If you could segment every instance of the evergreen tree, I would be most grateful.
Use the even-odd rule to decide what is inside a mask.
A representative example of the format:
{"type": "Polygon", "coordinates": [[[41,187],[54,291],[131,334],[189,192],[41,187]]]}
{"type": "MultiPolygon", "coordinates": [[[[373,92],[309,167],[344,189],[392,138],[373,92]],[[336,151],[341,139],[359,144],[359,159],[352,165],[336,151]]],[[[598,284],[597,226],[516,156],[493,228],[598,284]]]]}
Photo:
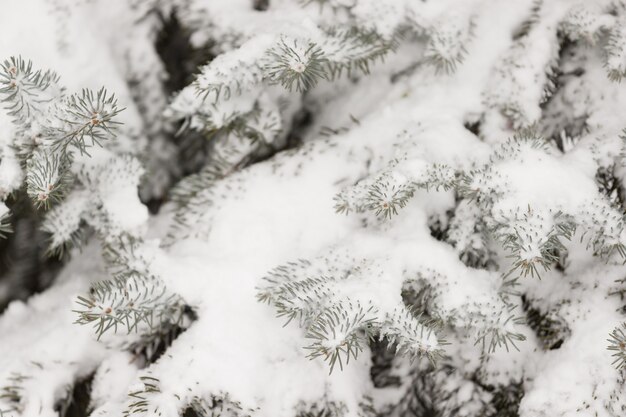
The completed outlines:
{"type": "Polygon", "coordinates": [[[626,412],[624,373],[626,369],[624,153],[626,92],[620,82],[626,75],[626,3],[606,0],[577,1],[412,0],[134,0],[129,2],[33,0],[36,7],[18,2],[8,3],[1,16],[0,115],[0,308],[0,414],[10,416],[276,416],[280,417],[407,416],[467,417],[620,416],[626,412]],[[18,35],[17,24],[40,26],[44,39],[18,35]]]}

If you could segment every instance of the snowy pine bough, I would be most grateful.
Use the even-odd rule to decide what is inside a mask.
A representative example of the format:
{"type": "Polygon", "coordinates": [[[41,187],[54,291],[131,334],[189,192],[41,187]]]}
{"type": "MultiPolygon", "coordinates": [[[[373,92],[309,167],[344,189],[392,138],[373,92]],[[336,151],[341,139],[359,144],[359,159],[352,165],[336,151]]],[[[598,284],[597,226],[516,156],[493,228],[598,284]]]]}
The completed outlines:
{"type": "Polygon", "coordinates": [[[622,416],[626,414],[626,171],[625,150],[626,3],[619,1],[497,0],[134,0],[130,2],[33,0],[37,7],[9,1],[0,16],[0,102],[0,359],[0,409],[2,416],[178,416],[281,417],[408,416],[467,417],[622,416]],[[19,35],[16,26],[27,20],[45,35],[40,39],[19,35]]]}

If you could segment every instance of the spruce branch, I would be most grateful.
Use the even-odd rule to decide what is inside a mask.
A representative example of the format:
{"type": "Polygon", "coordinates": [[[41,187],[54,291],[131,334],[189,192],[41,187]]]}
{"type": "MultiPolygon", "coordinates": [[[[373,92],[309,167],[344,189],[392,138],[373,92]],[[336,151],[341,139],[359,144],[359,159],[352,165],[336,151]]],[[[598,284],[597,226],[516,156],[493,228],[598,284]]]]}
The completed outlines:
{"type": "Polygon", "coordinates": [[[525,324],[524,317],[518,317],[512,314],[514,306],[506,310],[501,310],[491,317],[487,316],[481,317],[481,313],[475,313],[473,319],[479,327],[475,345],[481,345],[484,352],[491,353],[504,346],[507,352],[509,351],[509,345],[518,350],[516,343],[526,340],[525,336],[511,329],[511,325],[518,325],[525,324]]]}
{"type": "Polygon", "coordinates": [[[374,323],[377,317],[377,310],[372,306],[364,306],[359,303],[348,300],[336,304],[320,313],[308,328],[306,337],[314,341],[306,349],[310,350],[308,357],[312,359],[321,357],[329,363],[331,374],[337,362],[343,371],[343,363],[348,364],[351,358],[356,359],[363,350],[368,340],[373,337],[374,323]]]}
{"type": "Polygon", "coordinates": [[[387,315],[381,326],[381,336],[385,336],[391,345],[395,345],[398,353],[408,357],[412,361],[420,357],[426,357],[430,362],[434,364],[443,357],[444,353],[442,346],[448,344],[445,340],[437,336],[438,321],[433,319],[425,320],[420,316],[416,316],[411,309],[403,307],[398,308],[391,314],[387,315]]]}
{"type": "Polygon", "coordinates": [[[172,191],[172,199],[177,206],[172,227],[167,236],[168,242],[173,242],[185,237],[190,233],[199,232],[192,227],[197,224],[203,216],[208,214],[206,208],[212,206],[220,186],[228,188],[229,186],[227,177],[239,167],[247,164],[249,155],[245,155],[242,160],[235,164],[214,158],[197,174],[193,174],[182,180],[172,191]]]}
{"type": "Polygon", "coordinates": [[[433,28],[428,41],[424,57],[427,62],[435,66],[437,71],[447,74],[452,74],[456,71],[458,66],[463,63],[468,52],[467,45],[473,36],[474,26],[473,18],[466,22],[461,22],[460,19],[453,19],[453,22],[440,22],[433,28]]]}
{"type": "MultiPolygon", "coordinates": [[[[296,417],[344,417],[348,411],[348,407],[342,402],[330,401],[325,394],[324,397],[311,403],[307,402],[300,402],[296,408],[296,417]]],[[[363,417],[360,413],[358,417],[363,417]]]]}
{"type": "Polygon", "coordinates": [[[69,145],[74,145],[81,153],[87,153],[87,148],[95,145],[102,146],[102,142],[115,136],[114,128],[122,123],[115,120],[116,116],[125,109],[118,107],[117,100],[114,95],[110,95],[103,87],[96,92],[84,88],[80,94],[74,94],[66,98],[55,107],[54,117],[57,121],[52,123],[49,133],[54,147],[65,152],[69,145]]]}
{"type": "Polygon", "coordinates": [[[297,39],[289,40],[282,37],[278,45],[272,48],[267,51],[268,61],[264,69],[267,77],[271,82],[279,83],[285,88],[291,91],[295,88],[296,91],[301,92],[314,88],[320,79],[324,79],[328,78],[325,67],[328,62],[321,48],[314,43],[300,42],[300,46],[297,39]]]}
{"type": "Polygon", "coordinates": [[[334,295],[329,285],[332,279],[327,277],[309,277],[299,281],[288,282],[281,286],[280,294],[274,302],[277,312],[277,317],[286,317],[287,320],[285,326],[295,319],[298,319],[301,327],[306,326],[308,321],[319,311],[323,310],[329,299],[334,295]]]}
{"type": "Polygon", "coordinates": [[[64,154],[54,152],[49,149],[42,148],[34,152],[27,164],[27,173],[26,177],[27,191],[36,207],[48,209],[51,204],[55,204],[61,201],[67,192],[72,183],[72,179],[69,174],[68,169],[69,162],[64,154]]]}
{"type": "Polygon", "coordinates": [[[143,322],[151,329],[169,322],[178,322],[181,318],[180,312],[181,308],[179,297],[168,293],[166,287],[161,283],[133,277],[125,280],[118,278],[98,282],[92,285],[89,297],[79,296],[76,303],[83,309],[74,311],[79,316],[75,323],[83,325],[93,323],[99,340],[110,328],[116,333],[119,327],[125,328],[128,333],[140,331],[140,326],[143,322]]]}
{"type": "Polygon", "coordinates": [[[544,349],[558,349],[562,344],[571,334],[571,330],[568,326],[566,321],[561,317],[557,307],[546,311],[533,303],[533,300],[524,295],[522,297],[524,311],[526,314],[526,323],[536,334],[544,349]]]}
{"type": "Polygon", "coordinates": [[[6,238],[6,235],[12,232],[12,228],[11,226],[10,219],[11,215],[9,210],[4,203],[0,201],[0,239],[6,238]]]}
{"type": "Polygon", "coordinates": [[[528,35],[514,41],[513,47],[508,50],[496,66],[485,94],[485,104],[506,117],[515,130],[532,128],[539,120],[541,116],[540,105],[546,102],[555,88],[554,82],[555,78],[554,69],[555,61],[558,57],[556,48],[551,46],[557,42],[557,33],[551,33],[549,37],[532,32],[533,36],[528,35]],[[540,52],[534,50],[531,55],[531,51],[539,36],[548,45],[540,52]],[[534,81],[531,85],[526,82],[531,73],[534,81]]]}
{"type": "MultiPolygon", "coordinates": [[[[143,375],[139,377],[139,383],[137,389],[131,391],[128,395],[128,403],[123,412],[123,417],[129,417],[138,414],[142,415],[146,414],[150,411],[151,403],[150,401],[151,397],[161,392],[159,379],[148,375],[143,375]]],[[[157,408],[152,411],[157,412],[157,408]]]]}
{"type": "MultiPolygon", "coordinates": [[[[309,38],[294,38],[284,35],[277,36],[277,40],[266,46],[267,39],[262,37],[250,41],[231,53],[220,56],[202,68],[194,84],[196,92],[202,100],[216,105],[253,90],[264,82],[280,84],[289,91],[303,92],[315,87],[321,79],[336,79],[344,73],[349,75],[359,71],[368,75],[371,63],[383,59],[387,53],[395,48],[397,41],[386,39],[373,30],[365,30],[355,26],[347,27],[330,27],[322,28],[309,38]],[[261,56],[257,56],[259,50],[263,51],[261,56]]],[[[183,89],[183,95],[179,95],[179,102],[190,101],[190,97],[186,97],[183,89]]]]}
{"type": "Polygon", "coordinates": [[[583,230],[581,236],[581,242],[587,241],[587,249],[591,249],[595,255],[608,258],[614,254],[619,255],[622,259],[626,259],[626,247],[624,241],[624,235],[626,231],[626,223],[624,215],[621,208],[612,206],[606,199],[589,200],[579,211],[580,225],[583,230]]]}
{"type": "Polygon", "coordinates": [[[386,55],[397,47],[397,38],[387,39],[375,31],[365,29],[355,26],[349,27],[331,27],[325,29],[326,37],[325,41],[321,46],[323,51],[328,60],[327,64],[329,71],[329,79],[333,80],[341,77],[344,73],[350,76],[356,72],[360,72],[364,74],[369,74],[371,64],[377,61],[382,61],[386,55]]]}
{"type": "MultiPolygon", "coordinates": [[[[412,273],[403,283],[403,299],[410,307],[410,311],[415,311],[419,313],[418,322],[435,336],[439,328],[446,325],[470,331],[469,335],[475,339],[474,345],[481,345],[483,352],[487,354],[495,352],[497,348],[504,347],[509,351],[509,345],[517,350],[516,342],[525,340],[524,336],[516,330],[515,326],[525,324],[524,317],[514,315],[515,306],[507,303],[506,295],[501,292],[494,294],[487,293],[480,297],[463,302],[461,307],[450,309],[443,303],[444,294],[449,292],[462,291],[458,284],[445,275],[433,270],[427,269],[412,273]]],[[[447,344],[443,341],[437,342],[436,338],[426,342],[434,346],[447,344]]]]}
{"type": "Polygon", "coordinates": [[[542,17],[542,11],[544,10],[545,0],[533,0],[529,15],[527,17],[522,23],[519,28],[514,35],[514,40],[516,40],[527,36],[534,27],[538,25],[542,17]]]}
{"type": "Polygon", "coordinates": [[[382,60],[387,53],[395,48],[396,44],[395,39],[390,40],[386,39],[373,30],[366,30],[353,26],[348,28],[330,27],[322,29],[323,34],[317,42],[281,37],[279,43],[267,51],[267,63],[264,68],[265,76],[270,82],[280,83],[291,92],[295,88],[299,92],[306,91],[316,86],[321,79],[335,80],[345,74],[349,76],[357,71],[365,74],[369,74],[371,64],[378,60],[382,60]]]}
{"type": "Polygon", "coordinates": [[[107,264],[107,268],[114,278],[126,279],[133,278],[155,279],[158,275],[152,270],[151,263],[151,259],[143,253],[142,241],[134,236],[126,234],[121,235],[104,242],[103,247],[103,257],[107,264]]]}
{"type": "Polygon", "coordinates": [[[200,193],[212,186],[219,180],[224,178],[230,173],[231,169],[226,161],[221,158],[212,158],[198,173],[190,175],[179,182],[171,191],[171,199],[181,208],[188,206],[200,193]]]}
{"type": "MultiPolygon", "coordinates": [[[[397,215],[399,209],[404,208],[408,202],[414,195],[416,188],[411,184],[395,184],[391,181],[382,178],[371,186],[365,201],[365,207],[370,210],[375,212],[376,216],[386,219],[391,219],[393,215],[397,215]]],[[[341,205],[336,208],[339,213],[345,210],[341,205]]]]}
{"type": "MultiPolygon", "coordinates": [[[[281,132],[282,121],[279,109],[274,107],[272,103],[261,98],[257,100],[249,111],[241,112],[237,110],[230,114],[221,114],[214,104],[211,111],[196,115],[203,124],[203,130],[208,138],[218,137],[216,142],[224,143],[222,147],[222,153],[229,153],[228,151],[240,152],[245,146],[241,146],[244,142],[248,142],[252,151],[256,150],[259,146],[270,146],[273,141],[281,132]],[[220,135],[224,137],[230,143],[220,140],[220,135]],[[231,135],[235,137],[231,141],[231,135]],[[238,138],[240,143],[236,143],[238,138]],[[216,115],[219,119],[215,119],[216,115]]],[[[213,158],[224,158],[225,155],[218,154],[213,158]]]]}
{"type": "Polygon", "coordinates": [[[377,174],[362,180],[354,186],[346,188],[335,197],[335,209],[337,213],[343,213],[371,211],[378,217],[382,219],[389,219],[398,214],[400,209],[404,208],[413,197],[418,189],[439,191],[440,190],[446,191],[454,187],[457,182],[456,173],[450,168],[441,164],[426,164],[425,168],[418,173],[405,174],[402,164],[406,158],[390,160],[387,168],[377,174]]]}
{"type": "Polygon", "coordinates": [[[7,103],[6,108],[10,116],[13,116],[16,123],[22,124],[30,122],[34,116],[40,116],[43,111],[42,105],[49,102],[54,98],[46,94],[59,80],[59,76],[54,72],[50,70],[43,71],[33,69],[32,61],[26,61],[20,56],[17,57],[11,57],[0,64],[0,93],[3,102],[7,103]]]}
{"type": "Polygon", "coordinates": [[[492,227],[492,233],[502,244],[505,249],[509,251],[511,257],[514,261],[510,273],[520,269],[522,276],[540,277],[540,268],[545,271],[549,270],[554,262],[558,261],[559,254],[567,250],[562,240],[571,240],[577,226],[571,216],[565,215],[561,212],[549,213],[550,217],[546,218],[543,213],[539,213],[529,208],[521,213],[519,209],[513,216],[506,216],[499,222],[492,227]]]}
{"type": "Polygon", "coordinates": [[[287,264],[274,269],[265,278],[266,284],[258,290],[258,300],[274,305],[279,317],[286,317],[288,322],[297,319],[300,326],[305,329],[306,337],[314,340],[307,348],[310,352],[308,358],[321,357],[329,363],[331,372],[337,364],[341,368],[359,355],[367,344],[374,336],[378,335],[396,346],[399,353],[410,358],[425,356],[434,361],[444,353],[441,347],[447,343],[437,336],[439,320],[420,316],[403,306],[386,311],[363,301],[340,295],[346,290],[342,289],[345,280],[362,279],[361,274],[372,273],[372,262],[365,261],[355,264],[355,260],[350,260],[344,265],[336,261],[346,258],[339,252],[333,254],[331,259],[323,257],[313,261],[300,261],[287,264]]]}
{"type": "Polygon", "coordinates": [[[624,243],[624,215],[611,205],[604,196],[584,202],[573,208],[551,208],[534,209],[529,205],[525,207],[518,206],[507,210],[496,209],[498,202],[511,195],[498,167],[504,161],[520,161],[525,153],[539,151],[547,153],[546,142],[529,132],[508,141],[493,153],[484,167],[460,175],[458,190],[460,195],[468,200],[468,204],[475,204],[484,216],[490,235],[500,242],[514,261],[507,275],[518,270],[522,276],[540,276],[542,270],[548,270],[567,252],[566,241],[571,240],[576,231],[580,231],[581,241],[586,241],[588,249],[592,249],[595,255],[607,257],[617,254],[624,258],[626,254],[624,243]]]}
{"type": "MultiPolygon", "coordinates": [[[[164,400],[169,402],[175,399],[161,398],[165,395],[161,388],[161,381],[150,374],[145,374],[139,377],[139,381],[128,394],[128,399],[123,414],[124,417],[131,417],[137,415],[161,415],[163,412],[162,405],[164,400]]],[[[255,414],[255,409],[244,407],[241,402],[234,400],[229,393],[219,392],[201,396],[195,395],[189,399],[185,406],[186,410],[180,410],[181,414],[188,414],[190,411],[199,417],[250,417],[255,414]]],[[[176,399],[181,400],[181,397],[177,394],[173,394],[176,399]]]]}
{"type": "Polygon", "coordinates": [[[186,101],[197,97],[203,102],[217,105],[252,89],[263,81],[264,75],[261,62],[268,47],[267,40],[261,37],[250,41],[237,49],[225,54],[221,54],[207,64],[200,68],[200,71],[190,90],[185,89],[177,96],[175,101],[181,99],[186,101]]]}
{"type": "MultiPolygon", "coordinates": [[[[16,137],[13,141],[15,153],[23,162],[27,194],[37,208],[49,209],[52,205],[60,203],[76,189],[75,184],[80,186],[71,169],[74,163],[73,147],[86,154],[89,146],[100,145],[104,140],[115,137],[114,129],[120,124],[115,118],[123,109],[119,108],[116,99],[103,88],[96,92],[85,89],[80,93],[67,96],[62,88],[57,85],[59,78],[53,71],[34,70],[31,62],[18,57],[11,57],[0,64],[0,99],[7,103],[9,112],[17,128],[16,137]]],[[[43,229],[51,233],[50,254],[62,254],[79,243],[81,233],[79,229],[83,212],[87,207],[84,203],[78,211],[69,204],[51,213],[50,218],[44,222],[43,229]],[[71,214],[67,219],[62,217],[71,214]]],[[[92,190],[94,194],[90,207],[92,219],[102,217],[96,201],[102,201],[101,190],[92,190]]]]}
{"type": "Polygon", "coordinates": [[[260,143],[264,145],[271,145],[274,140],[282,131],[282,122],[280,113],[273,109],[264,109],[259,106],[255,106],[255,108],[250,114],[246,123],[238,131],[240,137],[250,139],[252,143],[260,143]]]}
{"type": "Polygon", "coordinates": [[[178,295],[171,293],[158,275],[151,268],[151,262],[143,254],[140,242],[129,236],[124,235],[113,241],[105,244],[103,254],[113,278],[97,282],[92,285],[89,296],[78,296],[77,303],[82,309],[73,311],[78,314],[76,324],[93,324],[98,338],[111,329],[116,333],[120,327],[126,329],[127,333],[147,331],[142,325],[146,325],[149,332],[168,324],[180,324],[183,319],[184,303],[178,295]]]}
{"type": "Polygon", "coordinates": [[[84,222],[83,217],[85,213],[90,207],[89,197],[83,193],[71,193],[66,199],[49,211],[42,225],[42,230],[50,234],[49,245],[47,252],[49,256],[56,256],[62,259],[73,247],[80,247],[84,237],[84,232],[81,226],[84,222]]]}
{"type": "Polygon", "coordinates": [[[255,410],[250,408],[245,408],[240,402],[233,399],[231,397],[228,393],[221,393],[217,394],[211,394],[208,396],[195,396],[190,404],[191,409],[200,417],[250,417],[255,414],[255,410]]]}
{"type": "Polygon", "coordinates": [[[11,408],[0,410],[0,414],[7,412],[14,412],[21,413],[23,407],[22,400],[25,393],[24,383],[33,377],[19,372],[12,372],[7,379],[7,384],[2,386],[0,389],[0,400],[11,408]]]}
{"type": "Polygon", "coordinates": [[[298,0],[299,3],[304,7],[309,5],[313,3],[318,3],[321,11],[327,4],[330,4],[332,8],[336,7],[336,0],[298,0]]]}
{"type": "Polygon", "coordinates": [[[605,66],[607,71],[607,75],[610,80],[616,82],[620,82],[626,75],[626,29],[623,24],[624,20],[620,19],[613,24],[609,31],[608,39],[605,46],[605,66]]]}
{"type": "Polygon", "coordinates": [[[595,13],[581,3],[576,5],[571,8],[565,17],[560,23],[559,29],[570,39],[574,41],[582,40],[590,45],[594,45],[598,42],[601,35],[601,30],[606,28],[607,19],[597,13],[595,13]]]}
{"type": "Polygon", "coordinates": [[[297,276],[304,276],[313,266],[311,261],[304,259],[289,262],[283,265],[278,266],[269,271],[267,275],[262,279],[266,284],[257,287],[257,299],[261,302],[269,304],[275,304],[283,296],[285,286],[290,284],[297,276]]]}
{"type": "Polygon", "coordinates": [[[618,369],[622,369],[626,368],[626,323],[622,323],[621,325],[616,327],[610,334],[608,339],[609,345],[607,349],[613,352],[611,356],[615,359],[612,364],[618,369]]]}
{"type": "Polygon", "coordinates": [[[478,205],[468,199],[463,199],[458,204],[455,210],[445,237],[447,242],[453,245],[459,254],[459,258],[467,265],[474,268],[484,268],[490,261],[491,255],[489,247],[489,230],[482,213],[478,205]]]}

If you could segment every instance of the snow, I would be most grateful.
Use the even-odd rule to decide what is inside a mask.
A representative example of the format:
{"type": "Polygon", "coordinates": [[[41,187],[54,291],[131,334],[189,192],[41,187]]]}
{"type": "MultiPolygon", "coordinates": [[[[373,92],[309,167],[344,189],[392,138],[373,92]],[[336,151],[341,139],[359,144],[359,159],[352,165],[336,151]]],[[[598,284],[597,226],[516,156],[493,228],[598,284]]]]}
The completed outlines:
{"type": "MultiPolygon", "coordinates": [[[[199,209],[185,214],[185,232],[177,228],[174,203],[166,204],[159,215],[150,218],[136,191],[144,172],[138,159],[120,154],[145,152],[149,125],[127,86],[130,71],[121,61],[122,51],[131,52],[130,60],[156,83],[163,68],[145,69],[157,60],[151,51],[134,60],[133,54],[151,46],[151,30],[130,18],[139,12],[128,5],[98,1],[74,6],[59,22],[49,11],[53,2],[8,0],[0,17],[0,53],[31,58],[38,66],[56,68],[69,91],[106,85],[126,108],[116,146],[76,158],[73,170],[88,185],[51,211],[44,227],[68,238],[83,219],[101,225],[88,214],[94,204],[101,207],[112,229],[146,236],[139,254],[151,264],[170,291],[181,296],[199,316],[155,363],[145,363],[122,350],[124,335],[106,335],[98,342],[91,328],[74,324],[75,296],[87,293],[90,283],[106,278],[96,239],[74,255],[52,287],[24,302],[15,300],[0,317],[0,385],[7,385],[16,374],[28,376],[15,416],[51,416],[66,387],[94,372],[92,403],[94,416],[118,415],[133,404],[129,393],[141,393],[164,416],[178,415],[197,398],[227,395],[257,416],[288,417],[301,405],[332,400],[345,406],[346,416],[358,416],[360,401],[369,396],[382,405],[390,395],[371,383],[369,348],[332,373],[323,358],[309,359],[304,347],[312,344],[296,319],[284,327],[274,308],[256,300],[271,269],[302,258],[313,262],[307,274],[332,278],[322,303],[354,302],[384,317],[403,314],[402,288],[406,280],[421,277],[436,289],[435,304],[448,324],[443,332],[451,345],[439,345],[435,332],[413,341],[413,348],[443,348],[449,362],[461,371],[449,379],[458,401],[469,403],[458,414],[473,416],[472,400],[485,394],[469,377],[478,374],[484,384],[504,385],[522,380],[525,392],[519,416],[610,416],[606,406],[619,381],[604,340],[622,320],[618,298],[609,297],[625,268],[614,258],[599,262],[580,242],[582,230],[565,244],[570,255],[563,270],[520,279],[519,290],[547,309],[557,307],[572,333],[559,350],[544,351],[530,328],[500,314],[507,307],[501,293],[502,275],[510,265],[500,244],[483,238],[475,225],[480,221],[501,223],[514,230],[530,226],[537,237],[523,255],[531,260],[541,256],[541,245],[554,229],[556,211],[581,219],[580,225],[594,233],[594,220],[615,210],[603,201],[594,178],[598,166],[621,159],[619,138],[625,93],[607,80],[600,58],[592,53],[583,78],[563,88],[577,102],[578,89],[589,90],[589,129],[568,153],[525,145],[500,161],[495,154],[513,134],[513,128],[531,125],[542,119],[546,68],[555,60],[556,28],[563,19],[585,28],[586,37],[615,23],[608,16],[591,17],[563,1],[546,1],[545,19],[522,40],[511,39],[534,2],[430,2],[421,9],[415,2],[331,1],[336,11],[276,0],[267,14],[251,10],[248,1],[191,1],[180,11],[184,22],[192,27],[194,43],[229,35],[216,49],[230,53],[218,56],[191,85],[175,96],[164,117],[189,119],[191,129],[203,130],[208,116],[215,129],[226,125],[233,116],[250,112],[258,101],[275,111],[261,115],[256,127],[286,127],[293,114],[275,104],[286,98],[300,107],[300,96],[262,85],[258,61],[277,39],[273,30],[282,29],[295,39],[325,20],[342,23],[350,12],[387,37],[408,20],[425,29],[439,29],[434,51],[452,60],[465,50],[454,74],[443,74],[427,64],[390,79],[429,49],[425,38],[420,47],[402,46],[384,62],[373,66],[370,76],[323,81],[303,99],[316,111],[312,124],[303,134],[303,145],[234,173],[198,194],[199,209]],[[433,163],[450,167],[441,176],[452,182],[454,171],[471,172],[492,159],[492,169],[472,183],[498,196],[488,209],[457,200],[454,190],[418,190],[397,216],[383,221],[370,212],[335,214],[336,196],[355,189],[354,202],[364,194],[357,187],[382,174],[396,188],[431,177],[433,163]],[[476,338],[494,329],[522,335],[526,340],[485,355],[476,338]],[[458,257],[467,248],[493,253],[500,270],[467,267],[458,257]],[[448,221],[447,212],[453,212],[449,242],[434,239],[429,228],[434,217],[448,221]],[[31,25],[54,36],[35,37],[13,29],[15,17],[27,15],[31,25]],[[472,118],[483,121],[477,136],[463,126],[472,118]],[[145,377],[158,379],[158,392],[150,392],[145,377]],[[467,44],[446,43],[460,31],[467,44]],[[196,87],[207,88],[210,105],[197,94],[196,87]],[[99,202],[90,201],[90,195],[106,196],[99,202]]],[[[0,111],[0,198],[20,185],[23,174],[10,146],[12,130],[10,119],[0,111]]],[[[521,299],[511,296],[512,318],[524,314],[521,299]]],[[[344,333],[324,341],[328,348],[342,344],[344,333]]],[[[626,242],[618,230],[607,234],[610,243],[626,242]]],[[[167,99],[157,99],[151,117],[158,117],[167,99]]],[[[611,56],[609,68],[622,68],[623,57],[611,56]]],[[[289,63],[297,73],[305,63],[296,60],[289,63]]],[[[0,201],[0,218],[9,211],[0,201]]],[[[267,138],[271,144],[286,131],[267,138]]]]}

